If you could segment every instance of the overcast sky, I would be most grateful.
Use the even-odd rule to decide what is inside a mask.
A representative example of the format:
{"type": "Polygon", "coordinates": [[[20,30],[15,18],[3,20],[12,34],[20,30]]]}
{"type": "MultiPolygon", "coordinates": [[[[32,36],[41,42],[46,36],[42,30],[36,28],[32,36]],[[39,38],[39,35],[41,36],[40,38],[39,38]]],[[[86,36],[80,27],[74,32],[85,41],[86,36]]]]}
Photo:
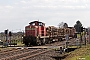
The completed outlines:
{"type": "Polygon", "coordinates": [[[14,30],[12,31],[19,30],[24,30],[24,28],[27,24],[28,26],[28,23],[32,21],[37,20],[44,22],[46,25],[47,26],[52,25],[57,26],[59,23],[64,22],[68,24],[70,26],[74,26],[77,20],[80,20],[83,25],[83,26],[88,27],[90,26],[89,24],[90,24],[90,0],[0,0],[0,32],[6,30],[4,29],[14,30]]]}

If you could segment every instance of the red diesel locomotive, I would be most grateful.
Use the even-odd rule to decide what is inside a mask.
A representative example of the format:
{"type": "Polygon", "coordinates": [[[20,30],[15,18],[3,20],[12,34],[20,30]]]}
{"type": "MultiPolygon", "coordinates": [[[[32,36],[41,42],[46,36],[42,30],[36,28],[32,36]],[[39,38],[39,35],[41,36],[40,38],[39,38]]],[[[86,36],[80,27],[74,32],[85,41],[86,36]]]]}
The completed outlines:
{"type": "Polygon", "coordinates": [[[75,29],[73,27],[67,28],[57,28],[53,26],[50,26],[46,28],[45,25],[45,23],[37,21],[32,21],[34,22],[30,22],[28,26],[25,27],[25,36],[23,38],[23,43],[28,46],[31,45],[40,45],[53,42],[54,41],[61,41],[64,37],[65,39],[65,35],[66,33],[70,35],[68,36],[74,36],[75,29]]]}
{"type": "Polygon", "coordinates": [[[28,24],[30,24],[30,25],[25,27],[25,35],[28,36],[30,35],[35,36],[39,36],[37,35],[42,36],[46,36],[46,31],[45,24],[41,22],[35,21],[28,24]]]}

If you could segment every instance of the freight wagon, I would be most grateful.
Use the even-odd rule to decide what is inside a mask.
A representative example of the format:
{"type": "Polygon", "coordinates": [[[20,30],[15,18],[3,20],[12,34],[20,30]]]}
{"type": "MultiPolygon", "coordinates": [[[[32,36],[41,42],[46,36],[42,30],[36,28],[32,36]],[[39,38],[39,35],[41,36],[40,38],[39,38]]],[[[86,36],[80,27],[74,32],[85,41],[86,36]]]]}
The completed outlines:
{"type": "Polygon", "coordinates": [[[41,45],[54,42],[55,41],[59,41],[63,40],[64,37],[65,39],[65,34],[67,34],[71,37],[75,36],[74,35],[75,29],[73,27],[63,28],[57,28],[53,26],[45,27],[45,23],[37,21],[32,21],[34,22],[30,22],[28,26],[25,27],[25,36],[23,38],[23,43],[28,46],[31,45],[41,45]]]}

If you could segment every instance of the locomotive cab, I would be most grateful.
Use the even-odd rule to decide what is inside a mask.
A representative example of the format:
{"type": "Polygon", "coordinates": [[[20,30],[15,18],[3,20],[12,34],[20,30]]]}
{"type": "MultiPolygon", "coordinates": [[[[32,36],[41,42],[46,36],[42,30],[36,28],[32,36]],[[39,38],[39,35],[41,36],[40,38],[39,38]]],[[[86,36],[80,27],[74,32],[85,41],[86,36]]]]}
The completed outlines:
{"type": "Polygon", "coordinates": [[[46,31],[45,24],[41,22],[37,21],[33,21],[35,22],[28,23],[31,25],[25,27],[25,35],[28,36],[30,35],[35,36],[37,37],[38,35],[41,36],[45,36],[46,35],[46,31]]]}

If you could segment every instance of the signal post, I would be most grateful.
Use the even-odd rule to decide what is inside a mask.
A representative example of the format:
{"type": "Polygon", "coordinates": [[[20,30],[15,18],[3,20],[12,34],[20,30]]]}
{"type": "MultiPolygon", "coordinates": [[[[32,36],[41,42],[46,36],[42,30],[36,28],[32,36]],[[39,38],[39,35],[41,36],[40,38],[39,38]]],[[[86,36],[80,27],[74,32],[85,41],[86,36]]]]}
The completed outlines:
{"type": "Polygon", "coordinates": [[[88,42],[90,45],[90,29],[88,29],[89,36],[89,40],[88,42]]]}
{"type": "Polygon", "coordinates": [[[10,30],[9,34],[10,40],[10,47],[11,45],[11,38],[12,34],[10,30]]]}
{"type": "Polygon", "coordinates": [[[8,29],[4,31],[6,40],[4,40],[6,41],[2,44],[7,47],[8,45],[8,29]]]}
{"type": "Polygon", "coordinates": [[[68,43],[69,37],[67,29],[66,31],[66,35],[65,36],[66,40],[65,44],[65,48],[68,48],[68,43]]]}

